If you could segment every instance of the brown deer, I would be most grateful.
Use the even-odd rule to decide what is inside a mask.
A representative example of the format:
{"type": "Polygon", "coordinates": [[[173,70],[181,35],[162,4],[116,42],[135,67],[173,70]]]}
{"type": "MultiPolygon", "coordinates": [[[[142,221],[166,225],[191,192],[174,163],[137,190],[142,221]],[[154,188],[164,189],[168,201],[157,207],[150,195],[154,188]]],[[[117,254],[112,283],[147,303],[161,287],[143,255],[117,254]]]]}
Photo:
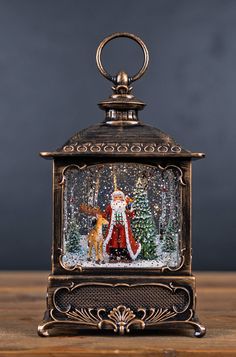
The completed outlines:
{"type": "Polygon", "coordinates": [[[92,256],[92,251],[94,247],[95,253],[95,259],[96,263],[104,263],[103,252],[103,240],[104,240],[102,232],[102,226],[108,224],[109,222],[104,218],[100,209],[99,208],[95,208],[88,205],[82,204],[80,207],[80,211],[89,215],[96,216],[97,220],[96,221],[95,227],[90,231],[87,237],[88,241],[88,247],[89,247],[87,260],[91,262],[92,256]]]}

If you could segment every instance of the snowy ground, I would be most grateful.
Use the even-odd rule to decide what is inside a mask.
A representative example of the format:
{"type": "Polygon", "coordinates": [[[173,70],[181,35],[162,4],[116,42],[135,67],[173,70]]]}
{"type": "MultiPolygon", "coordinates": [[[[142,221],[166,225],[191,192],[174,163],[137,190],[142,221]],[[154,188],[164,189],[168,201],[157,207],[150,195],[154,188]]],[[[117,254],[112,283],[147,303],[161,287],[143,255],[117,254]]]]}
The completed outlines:
{"type": "MultiPolygon", "coordinates": [[[[87,261],[87,240],[86,236],[82,236],[81,241],[81,245],[80,254],[74,253],[70,253],[66,252],[63,257],[63,262],[67,267],[72,267],[78,264],[86,268],[89,267],[125,268],[160,268],[166,266],[172,267],[173,268],[179,266],[179,255],[177,250],[171,253],[163,252],[162,247],[162,243],[159,236],[157,236],[157,260],[143,260],[138,258],[134,261],[127,263],[123,262],[109,263],[109,258],[107,254],[104,255],[104,259],[105,263],[101,264],[95,263],[95,259],[94,252],[93,253],[92,261],[87,261]]],[[[176,239],[177,242],[177,236],[176,239]]]]}

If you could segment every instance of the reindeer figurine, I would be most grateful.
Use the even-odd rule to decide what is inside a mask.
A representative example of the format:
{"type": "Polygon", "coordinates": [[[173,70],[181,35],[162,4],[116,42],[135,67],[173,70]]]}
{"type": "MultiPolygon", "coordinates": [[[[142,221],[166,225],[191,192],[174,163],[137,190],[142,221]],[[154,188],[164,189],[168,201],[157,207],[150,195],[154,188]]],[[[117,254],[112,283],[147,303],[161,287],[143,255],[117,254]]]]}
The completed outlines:
{"type": "Polygon", "coordinates": [[[103,252],[103,240],[104,240],[102,232],[102,226],[108,224],[109,222],[104,218],[100,209],[96,208],[83,204],[80,207],[80,211],[89,215],[96,216],[96,222],[94,227],[89,233],[87,237],[89,250],[88,251],[88,255],[87,260],[91,262],[92,256],[92,250],[94,247],[95,253],[95,262],[99,264],[100,263],[104,263],[103,252]]]}

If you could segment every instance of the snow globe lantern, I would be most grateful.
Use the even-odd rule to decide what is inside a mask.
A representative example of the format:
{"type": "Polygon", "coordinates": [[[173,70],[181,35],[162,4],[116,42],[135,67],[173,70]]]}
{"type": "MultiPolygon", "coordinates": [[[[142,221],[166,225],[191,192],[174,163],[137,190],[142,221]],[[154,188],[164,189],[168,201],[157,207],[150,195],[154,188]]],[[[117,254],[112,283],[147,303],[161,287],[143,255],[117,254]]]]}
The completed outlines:
{"type": "Polygon", "coordinates": [[[191,160],[203,158],[203,153],[193,153],[178,145],[170,136],[159,130],[140,121],[138,113],[144,107],[144,103],[132,94],[130,84],[141,77],[147,68],[149,59],[147,47],[139,37],[128,33],[115,33],[102,41],[97,50],[96,60],[100,72],[109,80],[113,82],[113,94],[98,105],[105,111],[105,120],[77,133],[61,148],[53,152],[42,152],[40,156],[53,159],[53,230],[52,271],[48,280],[47,308],[43,320],[38,329],[39,335],[45,336],[91,329],[104,330],[112,330],[121,334],[136,330],[193,327],[195,336],[200,337],[204,335],[205,329],[199,322],[196,314],[195,281],[191,269],[191,160]],[[141,46],[144,56],[143,66],[137,74],[130,78],[123,70],[114,77],[108,74],[101,63],[101,53],[104,46],[111,40],[119,37],[127,37],[135,41],[141,46]]]}

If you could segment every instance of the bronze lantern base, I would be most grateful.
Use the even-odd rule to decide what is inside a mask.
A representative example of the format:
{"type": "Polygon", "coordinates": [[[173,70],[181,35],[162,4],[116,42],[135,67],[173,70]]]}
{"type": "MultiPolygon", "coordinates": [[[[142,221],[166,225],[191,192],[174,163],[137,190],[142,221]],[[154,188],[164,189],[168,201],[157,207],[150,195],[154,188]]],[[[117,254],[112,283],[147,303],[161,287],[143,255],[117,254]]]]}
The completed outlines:
{"type": "Polygon", "coordinates": [[[40,336],[51,336],[60,334],[67,335],[79,333],[82,329],[83,331],[94,330],[111,330],[121,335],[140,330],[148,330],[179,329],[194,328],[194,336],[203,337],[207,329],[200,324],[195,312],[195,279],[193,276],[187,277],[152,277],[148,276],[136,277],[115,277],[113,276],[104,278],[98,277],[92,280],[84,276],[60,276],[50,275],[48,279],[48,285],[47,308],[42,322],[37,329],[40,336]]]}

